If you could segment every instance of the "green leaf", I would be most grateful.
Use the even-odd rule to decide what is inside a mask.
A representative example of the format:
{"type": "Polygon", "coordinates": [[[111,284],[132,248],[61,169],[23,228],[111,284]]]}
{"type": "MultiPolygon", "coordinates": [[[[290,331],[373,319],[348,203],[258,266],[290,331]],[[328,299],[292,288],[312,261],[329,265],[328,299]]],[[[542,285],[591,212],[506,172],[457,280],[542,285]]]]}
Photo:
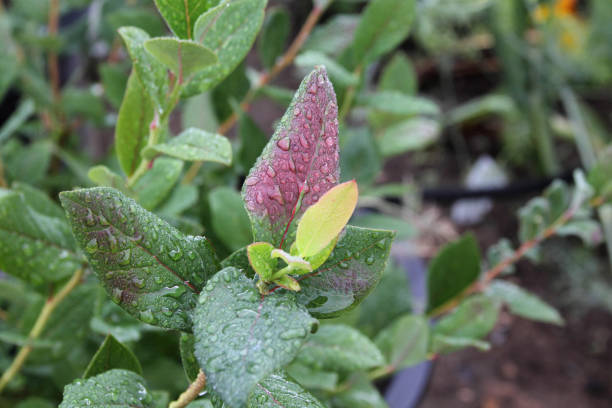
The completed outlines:
{"type": "Polygon", "coordinates": [[[430,146],[438,140],[441,130],[438,121],[422,117],[408,119],[393,125],[386,129],[378,141],[381,154],[386,157],[397,155],[412,151],[422,150],[430,146]]]}
{"type": "Polygon", "coordinates": [[[180,339],[180,351],[181,361],[187,378],[190,383],[195,381],[200,371],[200,367],[195,356],[195,336],[191,334],[186,333],[182,333],[180,339]]]}
{"type": "Polygon", "coordinates": [[[231,145],[228,139],[221,135],[204,131],[196,128],[189,128],[167,142],[148,147],[145,151],[145,157],[153,157],[157,154],[163,154],[183,160],[188,161],[207,161],[230,165],[232,161],[232,152],[231,145]]]}
{"type": "Polygon", "coordinates": [[[330,325],[322,326],[302,347],[296,361],[308,366],[336,372],[347,372],[362,371],[383,365],[385,361],[379,349],[364,335],[355,329],[345,325],[330,325]]]}
{"type": "Polygon", "coordinates": [[[111,407],[150,408],[154,408],[154,399],[151,393],[147,389],[144,379],[134,372],[118,369],[114,369],[85,380],[78,379],[65,387],[62,402],[58,408],[81,408],[85,406],[90,406],[94,408],[111,407]]]}
{"type": "Polygon", "coordinates": [[[559,325],[563,325],[564,321],[557,310],[543,301],[538,297],[507,281],[495,280],[490,284],[486,290],[487,295],[496,300],[501,300],[509,306],[511,312],[519,316],[529,319],[559,325]]]}
{"type": "Polygon", "coordinates": [[[112,300],[134,316],[147,323],[174,329],[189,330],[191,323],[188,313],[195,303],[195,294],[218,268],[218,263],[210,245],[205,238],[185,236],[162,220],[119,192],[109,188],[98,187],[60,193],[60,198],[71,222],[74,235],[86,253],[92,267],[105,287],[112,300]]]}
{"type": "Polygon", "coordinates": [[[358,198],[358,190],[357,183],[353,180],[337,185],[328,191],[314,204],[308,208],[302,217],[298,225],[295,243],[299,254],[303,257],[307,257],[314,256],[328,246],[331,241],[341,232],[350,218],[356,206],[358,198]]]}
{"type": "Polygon", "coordinates": [[[254,164],[268,142],[268,137],[253,120],[250,116],[242,111],[238,112],[238,132],[241,142],[240,149],[238,153],[238,162],[240,163],[244,170],[249,170],[254,164]]]}
{"type": "MultiPolygon", "coordinates": [[[[17,75],[19,70],[19,66],[18,49],[12,37],[12,26],[10,17],[7,13],[0,16],[0,47],[2,48],[4,57],[0,61],[0,71],[2,74],[0,77],[0,101],[4,96],[5,92],[8,90],[14,79],[17,75]]],[[[0,136],[0,142],[2,139],[0,136]]]]}
{"type": "Polygon", "coordinates": [[[34,101],[30,99],[27,99],[21,102],[13,114],[5,121],[0,129],[0,144],[6,139],[13,135],[30,117],[35,111],[35,106],[34,101]]]}
{"type": "Polygon", "coordinates": [[[575,219],[577,220],[572,220],[561,226],[557,229],[556,234],[560,236],[575,236],[580,238],[586,246],[592,247],[602,242],[603,235],[601,225],[597,221],[589,219],[575,219]]]}
{"type": "Polygon", "coordinates": [[[264,66],[269,70],[275,63],[277,58],[283,53],[288,37],[290,29],[290,21],[289,14],[284,7],[271,7],[268,11],[265,19],[263,25],[257,46],[258,55],[264,66]]]}
{"type": "Polygon", "coordinates": [[[251,392],[258,387],[257,384],[279,368],[289,363],[295,356],[308,335],[318,324],[296,300],[292,292],[278,291],[263,297],[255,286],[255,282],[242,275],[237,269],[229,267],[222,270],[209,280],[199,299],[199,304],[194,311],[194,333],[196,337],[196,356],[207,377],[208,384],[231,406],[243,406],[251,392]]]}
{"type": "Polygon", "coordinates": [[[484,295],[474,295],[461,302],[457,308],[437,322],[433,329],[432,338],[432,352],[437,353],[454,351],[456,349],[448,338],[454,339],[460,346],[463,342],[469,345],[474,345],[469,341],[460,339],[479,340],[491,331],[496,323],[499,311],[500,302],[484,295]],[[436,337],[443,336],[442,340],[437,340],[441,343],[436,345],[436,337]]]}
{"type": "Polygon", "coordinates": [[[436,334],[433,337],[431,347],[432,351],[436,353],[447,353],[470,347],[474,347],[482,351],[486,351],[490,350],[490,345],[488,342],[471,338],[459,337],[455,337],[436,334]]]}
{"type": "Polygon", "coordinates": [[[337,183],[339,177],[337,137],[338,130],[336,98],[324,68],[320,67],[308,75],[302,82],[290,106],[284,115],[273,136],[250,172],[243,186],[242,192],[246,208],[252,223],[255,241],[269,242],[278,248],[283,240],[283,249],[288,249],[293,242],[295,223],[308,207],[318,201],[320,196],[324,194],[337,183]]]}
{"type": "Polygon", "coordinates": [[[11,181],[21,181],[35,185],[40,183],[46,176],[51,160],[53,146],[50,140],[38,140],[29,144],[25,144],[14,138],[5,144],[1,152],[6,174],[11,181]]]}
{"type": "Polygon", "coordinates": [[[209,202],[211,211],[212,225],[214,232],[225,245],[232,250],[236,250],[247,245],[252,242],[252,234],[249,221],[248,216],[244,208],[240,194],[230,187],[217,187],[209,193],[209,202]]]}
{"type": "Polygon", "coordinates": [[[34,397],[30,397],[16,405],[15,408],[55,408],[57,404],[40,398],[34,397]]]}
{"type": "Polygon", "coordinates": [[[332,254],[322,266],[310,275],[306,275],[300,282],[302,290],[296,294],[298,301],[307,307],[310,313],[319,318],[329,318],[338,316],[359,304],[378,283],[386,266],[394,233],[390,231],[359,228],[348,225],[340,236],[338,243],[332,254]]]}
{"type": "Polygon", "coordinates": [[[127,86],[128,77],[123,68],[117,64],[105,63],[100,65],[98,69],[100,77],[104,90],[105,95],[112,106],[117,110],[121,105],[127,86]]]}
{"type": "Polygon", "coordinates": [[[121,176],[117,174],[104,165],[99,165],[93,167],[89,169],[88,174],[89,179],[95,183],[98,186],[112,187],[121,191],[127,194],[128,192],[128,188],[126,185],[126,180],[121,176]]]}
{"type": "Polygon", "coordinates": [[[180,82],[194,74],[198,73],[208,66],[215,64],[217,60],[216,56],[212,51],[198,43],[190,40],[181,40],[171,37],[158,37],[144,41],[144,47],[148,53],[178,76],[180,82]]]}
{"type": "Polygon", "coordinates": [[[154,111],[154,106],[146,90],[139,79],[137,72],[133,70],[128,80],[125,95],[119,111],[115,132],[115,147],[117,156],[122,169],[126,175],[131,176],[138,167],[141,161],[141,151],[146,144],[149,133],[150,124],[153,119],[154,111]]]}
{"type": "Polygon", "coordinates": [[[389,408],[384,399],[380,394],[376,387],[369,381],[365,375],[358,374],[350,378],[351,386],[349,389],[333,396],[331,403],[334,408],[389,408]]]}
{"type": "Polygon", "coordinates": [[[370,214],[366,214],[353,217],[352,222],[353,225],[366,228],[376,228],[392,230],[396,232],[396,239],[401,240],[415,238],[418,232],[415,226],[402,219],[388,216],[383,214],[372,213],[370,214]]]}
{"type": "Polygon", "coordinates": [[[195,185],[178,184],[169,196],[156,210],[157,213],[163,216],[175,216],[179,215],[196,204],[198,201],[198,189],[195,185]]]}
{"type": "Polygon", "coordinates": [[[416,96],[406,95],[398,91],[383,91],[365,95],[357,101],[375,112],[397,115],[404,117],[409,117],[417,115],[438,115],[440,112],[438,105],[429,99],[416,96]]]}
{"type": "Polygon", "coordinates": [[[271,254],[274,248],[271,244],[264,242],[256,242],[247,246],[247,254],[249,259],[249,263],[253,269],[255,271],[262,281],[267,282],[271,281],[277,266],[277,261],[271,254]]]}
{"type": "Polygon", "coordinates": [[[391,325],[380,332],[376,338],[375,343],[384,354],[389,365],[397,370],[414,365],[427,359],[427,355],[429,340],[429,326],[427,321],[423,316],[407,314],[394,321],[391,325]]]}
{"type": "Polygon", "coordinates": [[[325,66],[332,81],[334,83],[341,86],[353,86],[357,85],[359,81],[359,77],[331,58],[321,52],[315,51],[305,51],[296,57],[295,62],[297,66],[311,70],[320,65],[325,66]]]}
{"type": "Polygon", "coordinates": [[[301,385],[307,389],[318,389],[326,391],[334,391],[337,385],[339,377],[338,373],[318,370],[294,361],[291,365],[286,368],[287,374],[301,385]]]}
{"type": "Polygon", "coordinates": [[[480,253],[475,239],[472,234],[468,233],[458,240],[445,245],[438,253],[431,262],[428,269],[427,287],[428,291],[428,301],[427,312],[430,312],[444,304],[459,294],[477,279],[480,273],[480,253]]]}
{"type": "Polygon", "coordinates": [[[399,50],[385,66],[381,74],[378,84],[378,91],[397,91],[409,95],[414,95],[416,92],[418,87],[416,74],[413,66],[406,54],[400,51],[399,50]]]}
{"type": "Polygon", "coordinates": [[[356,14],[335,14],[328,19],[323,23],[316,26],[302,48],[302,50],[311,50],[321,52],[331,56],[336,57],[343,53],[352,42],[358,24],[360,20],[360,16],[356,14]]]}
{"type": "Polygon", "coordinates": [[[507,95],[500,95],[490,94],[474,99],[460,105],[452,109],[448,114],[447,124],[456,125],[477,121],[489,115],[507,115],[516,110],[513,100],[507,95]]]}
{"type": "Polygon", "coordinates": [[[36,286],[52,282],[59,282],[69,277],[82,265],[83,261],[64,215],[59,212],[60,208],[42,193],[24,185],[20,185],[16,191],[12,191],[0,189],[0,269],[7,273],[36,286]]]}
{"type": "Polygon", "coordinates": [[[340,157],[340,166],[342,179],[346,180],[355,179],[362,188],[365,185],[371,184],[381,171],[382,163],[378,146],[370,130],[366,127],[344,129],[341,134],[340,157]]]}
{"type": "Polygon", "coordinates": [[[83,375],[85,379],[89,378],[113,369],[123,369],[131,371],[142,376],[142,369],[138,360],[132,351],[109,334],[106,338],[89,363],[83,375]]]}
{"type": "Polygon", "coordinates": [[[123,5],[108,13],[104,12],[106,16],[105,20],[114,34],[120,27],[131,26],[142,28],[146,33],[154,37],[165,35],[167,30],[162,20],[157,12],[151,7],[143,7],[139,5],[131,6],[127,4],[123,5]]]}
{"type": "Polygon", "coordinates": [[[105,108],[101,98],[88,89],[83,89],[72,87],[67,87],[62,90],[61,99],[61,107],[64,113],[69,117],[78,117],[93,121],[98,127],[103,123],[105,112],[105,108]]]}
{"type": "Polygon", "coordinates": [[[305,407],[314,408],[326,408],[316,398],[294,382],[290,380],[288,376],[282,372],[278,372],[272,374],[258,384],[250,395],[247,402],[247,407],[252,408],[278,408],[279,406],[287,408],[301,408],[305,407]]]}
{"type": "MultiPolygon", "coordinates": [[[[144,44],[150,37],[146,32],[136,27],[122,27],[118,31],[125,43],[133,63],[133,71],[137,72],[137,77],[141,84],[143,89],[149,94],[155,106],[159,109],[164,108],[165,100],[168,89],[168,79],[167,72],[164,66],[145,50],[144,44]]],[[[139,115],[133,115],[132,118],[139,118],[139,115]]],[[[128,93],[130,86],[128,80],[128,93]]]]}
{"type": "Polygon", "coordinates": [[[194,30],[195,23],[198,17],[212,7],[218,5],[221,0],[155,0],[155,4],[166,22],[174,34],[181,38],[192,39],[194,30]]]}
{"type": "Polygon", "coordinates": [[[387,267],[378,285],[359,307],[359,314],[356,326],[361,332],[371,337],[377,334],[384,328],[389,325],[396,319],[412,310],[412,301],[409,282],[406,272],[403,266],[390,262],[387,267]]]}
{"type": "Polygon", "coordinates": [[[250,49],[263,22],[267,0],[237,0],[223,3],[201,15],[196,21],[194,29],[194,40],[215,53],[218,59],[217,63],[206,68],[195,76],[183,92],[184,96],[191,96],[211,89],[229,75],[244,58],[250,49]]]}
{"type": "Polygon", "coordinates": [[[172,190],[179,178],[184,164],[181,160],[171,158],[161,157],[153,160],[153,166],[141,177],[137,181],[132,188],[136,196],[139,203],[146,209],[151,210],[157,207],[168,195],[172,190]]]}
{"type": "Polygon", "coordinates": [[[353,40],[353,58],[358,62],[367,65],[398,46],[409,35],[415,15],[415,0],[371,0],[363,12],[353,40]]]}

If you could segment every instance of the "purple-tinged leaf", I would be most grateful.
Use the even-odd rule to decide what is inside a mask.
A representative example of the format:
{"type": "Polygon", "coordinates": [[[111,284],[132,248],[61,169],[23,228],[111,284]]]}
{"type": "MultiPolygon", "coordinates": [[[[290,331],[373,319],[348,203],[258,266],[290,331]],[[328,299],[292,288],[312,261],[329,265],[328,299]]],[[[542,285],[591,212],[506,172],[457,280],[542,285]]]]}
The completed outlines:
{"type": "Polygon", "coordinates": [[[111,188],[99,187],[62,192],[60,198],[67,215],[77,242],[83,248],[91,266],[113,300],[129,313],[147,323],[171,329],[187,330],[191,328],[190,313],[196,302],[196,295],[206,282],[218,269],[218,262],[209,242],[203,237],[186,236],[118,191],[111,188]]]}
{"type": "Polygon", "coordinates": [[[268,242],[286,249],[292,242],[297,220],[309,206],[315,203],[324,193],[337,184],[339,177],[339,166],[337,104],[333,88],[324,67],[318,67],[304,79],[270,141],[251,170],[243,188],[243,198],[253,226],[255,240],[268,242]]]}
{"type": "Polygon", "coordinates": [[[355,227],[349,225],[343,231],[337,244],[331,255],[323,265],[312,274],[302,276],[299,280],[302,290],[296,294],[298,302],[306,306],[310,313],[317,318],[328,318],[335,317],[351,309],[360,303],[365,297],[378,283],[385,269],[389,255],[391,245],[395,232],[355,227]]]}

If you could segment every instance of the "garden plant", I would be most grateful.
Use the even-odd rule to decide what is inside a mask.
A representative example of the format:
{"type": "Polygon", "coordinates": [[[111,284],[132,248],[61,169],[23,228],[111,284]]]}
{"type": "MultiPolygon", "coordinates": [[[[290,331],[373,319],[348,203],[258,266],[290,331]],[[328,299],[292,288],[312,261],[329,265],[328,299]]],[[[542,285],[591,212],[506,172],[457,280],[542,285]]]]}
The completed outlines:
{"type": "MultiPolygon", "coordinates": [[[[262,0],[154,0],[170,35],[147,2],[123,1],[31,0],[0,7],[0,33],[9,57],[0,61],[0,95],[19,94],[13,112],[0,129],[0,407],[234,407],[388,407],[376,384],[400,370],[466,347],[489,350],[487,339],[504,305],[513,315],[561,326],[564,320],[554,308],[519,286],[503,279],[524,256],[536,261],[541,243],[554,236],[576,236],[589,247],[602,242],[601,211],[611,205],[611,165],[598,157],[573,173],[572,185],[558,179],[520,209],[518,246],[503,238],[482,256],[475,236],[468,232],[437,250],[429,263],[426,279],[427,300],[422,306],[411,300],[406,274],[391,257],[393,240],[410,238],[428,228],[409,207],[411,183],[378,183],[385,162],[408,152],[420,151],[438,142],[443,129],[474,118],[457,110],[446,123],[438,104],[418,94],[416,70],[399,46],[408,39],[415,23],[418,42],[435,54],[450,40],[445,36],[432,38],[429,29],[452,15],[413,0],[372,0],[364,5],[349,1],[315,0],[303,26],[287,48],[290,16],[285,8],[262,0]],[[85,68],[62,78],[60,50],[67,54],[100,48],[100,38],[110,44],[98,69],[98,83],[92,86],[85,68]],[[96,163],[82,151],[78,132],[97,128],[114,132],[114,153],[96,163]],[[250,114],[264,98],[275,100],[284,111],[269,138],[250,114]],[[62,13],[84,8],[90,21],[102,21],[97,29],[81,22],[58,35],[62,13]],[[303,79],[296,91],[270,84],[293,64],[303,79]],[[253,47],[263,72],[248,69],[244,61],[253,47]],[[332,5],[337,14],[320,21],[332,5]],[[40,26],[46,26],[48,37],[40,37],[40,26]]],[[[474,0],[466,19],[485,9],[474,0]]],[[[571,106],[573,94],[569,88],[561,92],[571,106]]]]}

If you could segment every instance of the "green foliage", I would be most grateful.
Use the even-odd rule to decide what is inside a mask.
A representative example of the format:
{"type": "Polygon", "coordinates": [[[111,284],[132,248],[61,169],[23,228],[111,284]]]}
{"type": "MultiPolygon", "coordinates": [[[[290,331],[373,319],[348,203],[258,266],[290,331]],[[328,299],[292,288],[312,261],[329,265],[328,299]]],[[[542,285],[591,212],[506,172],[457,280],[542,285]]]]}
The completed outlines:
{"type": "Polygon", "coordinates": [[[226,137],[194,128],[189,128],[166,143],[157,144],[147,148],[144,153],[145,157],[153,157],[158,154],[163,154],[186,161],[207,161],[216,162],[227,165],[230,165],[232,161],[232,151],[230,143],[226,137]]]}
{"type": "Polygon", "coordinates": [[[277,292],[264,296],[260,295],[254,281],[247,278],[234,268],[225,268],[209,280],[201,295],[194,313],[195,354],[206,375],[209,386],[229,404],[233,406],[241,406],[246,403],[249,394],[260,386],[256,385],[279,368],[289,363],[295,356],[303,343],[318,324],[296,300],[292,292],[277,292]]]}
{"type": "Polygon", "coordinates": [[[226,187],[218,187],[209,193],[209,201],[212,218],[212,226],[215,233],[222,242],[225,245],[231,250],[236,250],[243,247],[252,242],[252,234],[248,217],[243,205],[240,195],[236,190],[226,187]]]}
{"type": "Polygon", "coordinates": [[[118,341],[110,334],[106,338],[89,363],[83,375],[84,380],[113,369],[122,369],[132,371],[142,376],[142,369],[139,362],[130,349],[118,341]]]}
{"type": "Polygon", "coordinates": [[[184,91],[185,96],[203,92],[215,86],[234,70],[250,49],[263,22],[267,0],[238,0],[223,3],[209,10],[197,18],[194,28],[194,40],[215,53],[218,59],[217,63],[205,69],[196,75],[184,91]]]}
{"type": "Polygon", "coordinates": [[[13,190],[0,189],[0,268],[5,272],[21,279],[35,286],[56,282],[61,282],[73,274],[76,269],[80,268],[83,261],[65,217],[61,212],[59,207],[42,193],[26,185],[19,185],[13,190]]]}
{"type": "Polygon", "coordinates": [[[322,326],[302,347],[296,359],[297,362],[306,366],[333,372],[343,372],[348,373],[356,371],[363,371],[383,365],[385,360],[377,347],[365,336],[358,331],[346,325],[335,325],[331,324],[322,326]]]}
{"type": "Polygon", "coordinates": [[[273,408],[281,405],[288,408],[298,408],[302,407],[325,408],[317,399],[288,378],[286,374],[280,373],[273,373],[264,380],[258,383],[252,394],[249,397],[247,405],[250,407],[273,408]]]}
{"type": "Polygon", "coordinates": [[[501,300],[508,305],[511,312],[517,315],[528,319],[560,325],[563,325],[563,319],[560,315],[557,310],[547,304],[538,297],[509,282],[503,281],[495,281],[491,283],[486,292],[487,295],[494,299],[501,300]]]}
{"type": "Polygon", "coordinates": [[[427,311],[430,312],[441,306],[458,295],[477,279],[480,273],[480,256],[478,247],[475,239],[472,234],[466,234],[462,238],[443,247],[429,265],[427,281],[428,299],[427,311]]]}
{"type": "Polygon", "coordinates": [[[162,157],[154,160],[149,171],[140,178],[133,186],[133,190],[140,204],[146,209],[151,210],[157,207],[168,195],[180,177],[183,166],[183,162],[172,158],[162,157]]]}
{"type": "Polygon", "coordinates": [[[189,0],[185,1],[167,0],[155,0],[155,4],[162,15],[173,32],[180,38],[192,39],[194,27],[196,21],[198,17],[212,7],[217,5],[220,1],[218,0],[189,0]]]}
{"type": "Polygon", "coordinates": [[[473,346],[484,349],[488,348],[488,344],[479,340],[491,331],[497,320],[500,303],[497,299],[492,299],[484,295],[475,295],[462,302],[456,309],[446,316],[439,320],[433,328],[432,337],[430,348],[433,353],[444,353],[452,351],[468,346],[473,346]]]}
{"type": "Polygon", "coordinates": [[[107,188],[94,188],[61,193],[60,197],[69,217],[75,237],[86,254],[91,265],[113,301],[142,321],[163,327],[187,330],[192,326],[189,312],[195,304],[197,291],[203,287],[206,281],[217,269],[217,260],[206,238],[186,236],[117,191],[107,188]]]}
{"type": "Polygon", "coordinates": [[[147,40],[144,43],[144,47],[148,53],[152,55],[155,59],[168,68],[181,79],[190,77],[192,75],[217,62],[217,58],[213,52],[198,43],[188,40],[181,40],[171,37],[160,37],[147,40]]]}
{"type": "Polygon", "coordinates": [[[150,125],[153,118],[154,109],[153,104],[143,84],[139,78],[136,70],[133,70],[128,80],[124,97],[119,110],[119,114],[115,131],[115,147],[118,160],[125,174],[131,176],[138,167],[142,159],[140,153],[146,144],[150,125]]]}
{"type": "Polygon", "coordinates": [[[364,11],[356,31],[352,47],[353,57],[357,63],[369,64],[393,49],[408,36],[415,14],[415,0],[372,0],[364,11]]]}
{"type": "Polygon", "coordinates": [[[426,359],[427,355],[429,340],[429,328],[427,320],[421,316],[408,314],[396,319],[391,325],[380,332],[376,338],[376,344],[384,354],[389,365],[395,369],[399,369],[416,364],[426,359]]]}
{"type": "Polygon", "coordinates": [[[103,373],[85,380],[77,380],[66,386],[64,393],[64,398],[59,408],[80,408],[84,406],[92,406],[96,407],[109,406],[121,406],[137,408],[154,408],[154,397],[146,388],[144,379],[132,371],[118,369],[114,369],[103,373]]]}
{"type": "Polygon", "coordinates": [[[257,47],[258,54],[264,66],[269,69],[273,66],[277,59],[283,52],[288,38],[290,27],[290,16],[286,9],[282,7],[273,7],[268,10],[266,15],[258,42],[257,47]]]}

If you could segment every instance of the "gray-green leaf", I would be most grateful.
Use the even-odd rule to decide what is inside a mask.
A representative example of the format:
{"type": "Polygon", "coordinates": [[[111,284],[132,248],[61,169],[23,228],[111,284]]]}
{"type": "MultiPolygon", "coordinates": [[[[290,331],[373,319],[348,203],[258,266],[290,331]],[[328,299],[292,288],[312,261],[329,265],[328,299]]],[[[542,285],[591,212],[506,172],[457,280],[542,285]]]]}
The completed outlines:
{"type": "Polygon", "coordinates": [[[215,53],[218,59],[217,63],[206,68],[195,76],[183,92],[184,96],[188,96],[203,92],[212,88],[232,72],[249,51],[263,22],[267,0],[237,0],[230,2],[226,2],[209,10],[197,19],[194,29],[194,41],[198,42],[215,53]]]}
{"type": "Polygon", "coordinates": [[[188,128],[175,137],[171,139],[166,143],[158,144],[147,148],[145,152],[145,157],[151,157],[157,154],[163,154],[183,160],[188,161],[207,161],[216,162],[227,165],[230,165],[232,161],[232,149],[229,140],[224,136],[195,128],[188,128]]]}
{"type": "Polygon", "coordinates": [[[355,329],[345,325],[323,325],[303,346],[295,360],[305,365],[335,372],[346,372],[361,371],[381,366],[385,363],[383,356],[376,346],[364,335],[355,329]]]}
{"type": "Polygon", "coordinates": [[[282,372],[278,372],[272,374],[262,381],[258,383],[249,397],[247,404],[247,408],[278,408],[279,406],[287,408],[302,408],[306,407],[313,408],[326,408],[316,398],[294,382],[289,379],[287,375],[282,372]]]}
{"type": "Polygon", "coordinates": [[[528,319],[555,324],[559,325],[563,325],[563,320],[558,311],[535,295],[507,281],[495,280],[489,286],[486,291],[487,295],[494,299],[502,301],[507,304],[511,312],[517,315],[528,319]]]}
{"type": "Polygon", "coordinates": [[[266,296],[261,296],[253,281],[234,268],[229,267],[222,270],[209,280],[199,299],[199,303],[194,312],[194,333],[196,337],[196,356],[207,377],[208,384],[231,406],[242,406],[247,402],[247,398],[259,382],[292,360],[309,334],[318,324],[303,307],[296,303],[294,293],[279,290],[266,296]]]}
{"type": "Polygon", "coordinates": [[[120,369],[114,369],[85,380],[78,379],[65,387],[63,399],[58,408],[80,408],[84,407],[101,408],[113,407],[122,408],[154,408],[154,397],[147,389],[144,379],[134,372],[120,369]]]}
{"type": "Polygon", "coordinates": [[[353,52],[355,60],[359,63],[369,64],[397,46],[407,37],[411,29],[415,14],[415,0],[372,0],[364,10],[353,41],[353,52]]]}
{"type": "Polygon", "coordinates": [[[395,235],[392,231],[361,228],[348,225],[340,236],[339,241],[331,255],[324,264],[311,275],[306,275],[300,282],[302,289],[297,295],[298,301],[307,307],[310,312],[316,317],[327,318],[335,317],[351,309],[360,303],[363,299],[378,283],[386,266],[392,241],[395,235]]]}
{"type": "Polygon", "coordinates": [[[149,95],[138,77],[137,71],[133,70],[128,80],[125,94],[120,107],[115,132],[115,147],[117,156],[122,169],[126,175],[131,176],[138,167],[141,161],[141,151],[147,143],[147,139],[149,132],[149,127],[154,115],[154,107],[149,95]]]}
{"type": "Polygon", "coordinates": [[[206,281],[218,268],[218,263],[210,245],[205,238],[185,236],[162,220],[142,208],[133,200],[110,188],[97,187],[60,193],[60,198],[71,222],[74,235],[86,253],[91,265],[113,300],[131,314],[147,323],[174,329],[189,330],[191,326],[189,311],[195,305],[196,293],[203,287],[206,281]]]}
{"type": "Polygon", "coordinates": [[[148,53],[178,76],[180,82],[182,82],[183,78],[187,78],[196,73],[201,71],[206,67],[215,64],[218,60],[212,51],[198,43],[190,40],[181,40],[171,37],[159,37],[150,39],[144,42],[144,47],[148,53]]]}
{"type": "Polygon", "coordinates": [[[401,369],[418,363],[422,361],[426,360],[429,340],[429,328],[427,320],[421,316],[408,314],[396,320],[388,327],[381,331],[376,338],[375,343],[386,356],[388,364],[395,369],[401,369]]]}
{"type": "Polygon", "coordinates": [[[180,160],[165,157],[161,157],[153,160],[153,166],[141,177],[137,181],[132,188],[136,196],[139,203],[146,209],[151,210],[156,208],[169,194],[180,177],[184,163],[180,160]]]}
{"type": "Polygon", "coordinates": [[[37,286],[45,283],[62,281],[71,275],[82,265],[83,261],[64,215],[59,212],[60,208],[41,192],[25,185],[18,185],[14,191],[0,189],[0,268],[5,272],[37,286]]]}
{"type": "Polygon", "coordinates": [[[144,31],[136,27],[122,27],[118,31],[125,43],[133,63],[133,69],[137,72],[137,76],[146,92],[150,95],[156,107],[160,109],[164,107],[165,99],[168,88],[168,78],[166,70],[164,66],[145,50],[144,43],[149,39],[149,35],[144,31]]]}
{"type": "Polygon", "coordinates": [[[234,251],[243,247],[252,242],[252,234],[250,222],[240,195],[235,189],[227,187],[218,187],[209,193],[209,200],[212,222],[212,226],[215,233],[219,238],[230,250],[234,251]]]}

